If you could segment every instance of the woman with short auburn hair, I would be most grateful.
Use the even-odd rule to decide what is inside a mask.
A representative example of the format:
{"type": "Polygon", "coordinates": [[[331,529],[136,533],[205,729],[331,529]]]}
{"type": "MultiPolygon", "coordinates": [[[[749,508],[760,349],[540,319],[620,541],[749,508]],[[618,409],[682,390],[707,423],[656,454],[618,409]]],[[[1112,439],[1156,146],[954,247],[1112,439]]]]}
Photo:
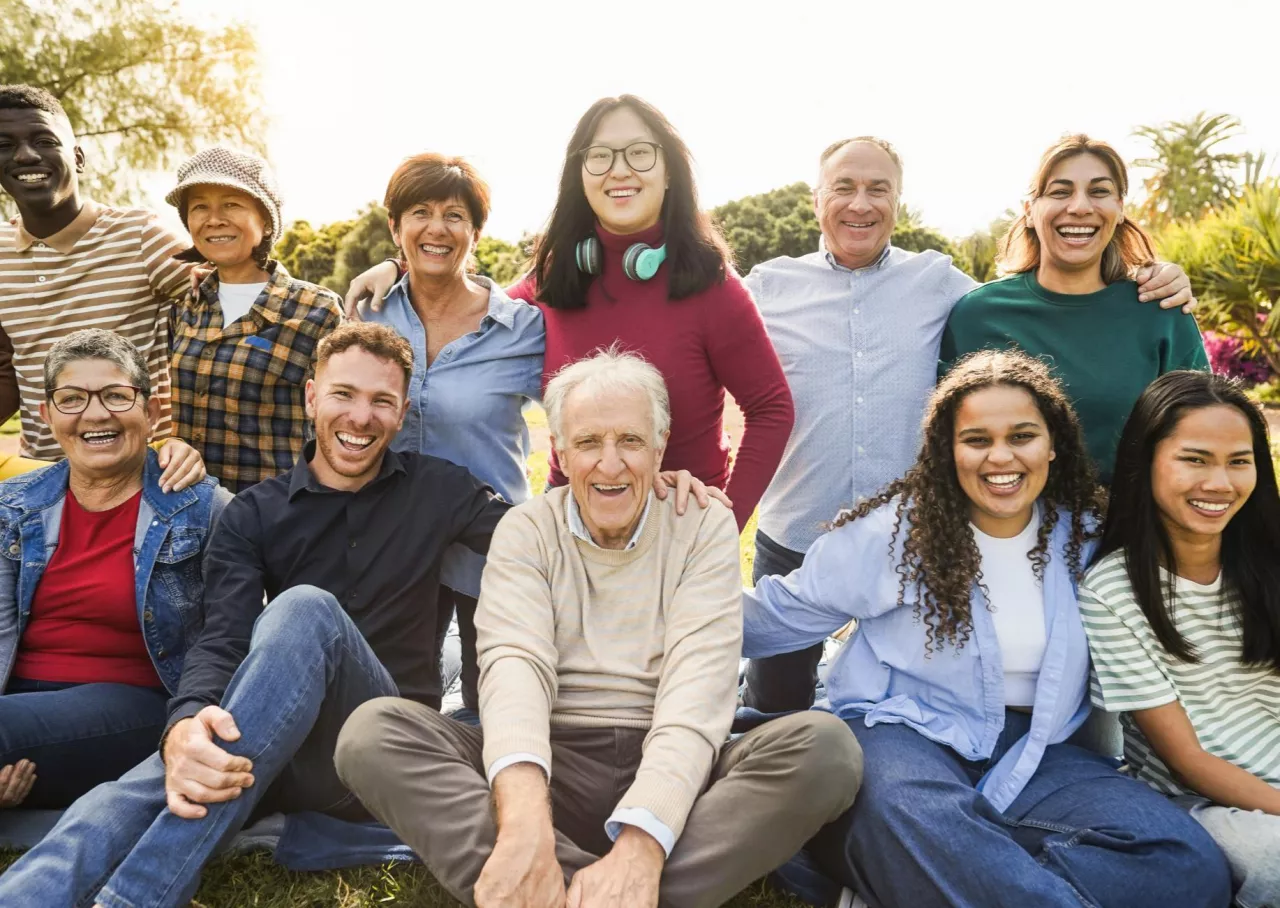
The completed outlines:
{"type": "Polygon", "coordinates": [[[962,298],[951,311],[941,344],[939,371],[974,350],[1015,346],[1050,363],[1072,399],[1102,481],[1110,480],[1119,433],[1134,401],[1151,380],[1177,368],[1208,370],[1208,360],[1193,316],[1153,305],[1141,305],[1134,273],[1154,260],[1152,242],[1144,229],[1127,216],[1124,205],[1129,186],[1127,168],[1117,152],[1108,144],[1078,133],[1064,137],[1043,153],[1021,213],[1001,241],[998,263],[1005,277],[977,288],[962,298]]]}
{"type": "MultiPolygon", "coordinates": [[[[413,348],[413,370],[408,391],[409,406],[402,428],[392,445],[394,450],[425,453],[457,463],[491,486],[507,501],[518,504],[531,495],[525,466],[531,451],[529,431],[522,414],[525,405],[540,398],[545,346],[544,321],[539,309],[509,295],[492,280],[473,272],[474,253],[490,211],[490,187],[467,160],[435,153],[422,153],[403,160],[389,180],[384,199],[390,229],[407,270],[386,295],[380,310],[366,312],[365,319],[394,328],[413,348]]],[[[462,546],[452,547],[442,565],[437,634],[442,641],[455,612],[461,639],[462,700],[468,710],[478,709],[474,617],[484,559],[462,546]]]]}

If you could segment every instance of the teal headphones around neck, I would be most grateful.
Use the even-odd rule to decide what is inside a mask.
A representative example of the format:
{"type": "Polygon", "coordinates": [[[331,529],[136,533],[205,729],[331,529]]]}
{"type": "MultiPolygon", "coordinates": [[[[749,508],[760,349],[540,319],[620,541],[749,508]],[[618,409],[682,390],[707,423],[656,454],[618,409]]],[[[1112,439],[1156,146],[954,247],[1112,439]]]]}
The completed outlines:
{"type": "MultiPolygon", "coordinates": [[[[637,281],[647,281],[653,278],[667,257],[665,244],[655,248],[643,243],[637,243],[628,247],[623,257],[623,272],[629,279],[637,281]]],[[[577,266],[584,274],[599,275],[602,267],[602,248],[598,237],[592,236],[584,239],[578,243],[575,252],[577,266]]]]}

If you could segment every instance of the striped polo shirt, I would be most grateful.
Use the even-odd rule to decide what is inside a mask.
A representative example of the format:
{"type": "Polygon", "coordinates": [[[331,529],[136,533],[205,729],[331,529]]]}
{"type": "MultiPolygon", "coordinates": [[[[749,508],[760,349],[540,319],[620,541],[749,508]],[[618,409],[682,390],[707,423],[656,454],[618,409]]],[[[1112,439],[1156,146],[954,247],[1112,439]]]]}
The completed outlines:
{"type": "MultiPolygon", "coordinates": [[[[1111,553],[1091,569],[1079,589],[1080,608],[1094,663],[1092,694],[1095,705],[1122,715],[1126,760],[1136,777],[1171,796],[1192,793],[1177,781],[1163,761],[1152,750],[1129,713],[1177,701],[1182,704],[1204,750],[1243,769],[1274,786],[1280,787],[1280,672],[1269,666],[1242,665],[1242,623],[1238,595],[1223,590],[1221,578],[1208,586],[1175,577],[1171,613],[1174,624],[1198,656],[1198,662],[1186,663],[1169,654],[1161,645],[1133,595],[1122,551],[1111,553]]],[[[1163,582],[1171,577],[1162,571],[1163,582]]]]}
{"type": "Polygon", "coordinates": [[[33,237],[19,224],[0,223],[0,324],[13,347],[13,366],[21,399],[22,455],[55,461],[64,455],[37,413],[44,396],[43,366],[51,345],[77,329],[97,327],[116,331],[137,345],[149,365],[153,393],[162,403],[162,415],[153,437],[166,437],[170,431],[168,356],[168,313],[171,301],[186,288],[190,267],[172,258],[190,245],[161,225],[154,214],[143,209],[113,209],[87,200],[75,220],[58,233],[43,239],[33,237]]]}

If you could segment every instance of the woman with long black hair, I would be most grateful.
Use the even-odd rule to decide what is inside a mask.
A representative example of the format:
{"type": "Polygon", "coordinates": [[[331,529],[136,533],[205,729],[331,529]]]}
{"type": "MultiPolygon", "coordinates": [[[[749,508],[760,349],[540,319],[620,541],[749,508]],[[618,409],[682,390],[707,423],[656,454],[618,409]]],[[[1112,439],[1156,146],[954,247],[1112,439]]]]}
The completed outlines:
{"type": "MultiPolygon", "coordinates": [[[[745,525],[780,461],[793,421],[791,395],[777,357],[752,298],[733,269],[731,253],[698,202],[691,155],[675,129],[656,108],[632,94],[598,100],[581,117],[568,144],[555,208],[536,251],[532,272],[508,292],[514,297],[537,301],[543,310],[548,334],[544,376],[615,342],[645,358],[661,371],[671,394],[671,434],[663,464],[666,469],[686,469],[706,484],[723,489],[731,500],[740,530],[745,525]],[[742,440],[731,468],[723,422],[725,391],[732,395],[746,416],[742,440]]],[[[551,483],[561,485],[565,480],[553,462],[551,483]]]]}
{"type": "Polygon", "coordinates": [[[1081,610],[1094,659],[1094,704],[1122,715],[1127,763],[1137,778],[1179,801],[1212,834],[1231,862],[1238,906],[1280,905],[1280,495],[1269,449],[1266,424],[1257,407],[1230,380],[1205,373],[1177,371],[1155,380],[1138,400],[1121,436],[1106,528],[1094,564],[1080,588],[1081,610]]]}

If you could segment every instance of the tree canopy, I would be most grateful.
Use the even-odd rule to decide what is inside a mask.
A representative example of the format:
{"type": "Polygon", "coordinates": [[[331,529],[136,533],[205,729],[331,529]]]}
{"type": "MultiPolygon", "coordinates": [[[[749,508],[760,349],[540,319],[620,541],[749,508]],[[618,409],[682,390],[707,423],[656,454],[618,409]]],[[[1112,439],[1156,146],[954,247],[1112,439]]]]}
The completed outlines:
{"type": "Polygon", "coordinates": [[[1151,156],[1134,160],[1133,166],[1150,170],[1152,174],[1143,182],[1147,194],[1138,213],[1148,225],[1157,228],[1174,221],[1193,220],[1226,203],[1239,193],[1235,172],[1246,160],[1244,155],[1221,151],[1219,145],[1239,134],[1241,127],[1240,119],[1227,114],[1210,115],[1203,111],[1184,121],[1172,121],[1156,126],[1140,126],[1133,134],[1148,141],[1152,150],[1151,156]]]}
{"type": "MultiPolygon", "coordinates": [[[[213,141],[227,141],[262,152],[267,128],[257,87],[259,80],[258,47],[249,27],[238,24],[210,32],[184,19],[171,3],[153,0],[0,0],[0,82],[40,85],[60,99],[89,160],[83,182],[88,193],[119,204],[137,197],[139,175],[173,167],[180,158],[213,141]]],[[[11,209],[11,200],[0,194],[0,207],[11,209]]]]}

